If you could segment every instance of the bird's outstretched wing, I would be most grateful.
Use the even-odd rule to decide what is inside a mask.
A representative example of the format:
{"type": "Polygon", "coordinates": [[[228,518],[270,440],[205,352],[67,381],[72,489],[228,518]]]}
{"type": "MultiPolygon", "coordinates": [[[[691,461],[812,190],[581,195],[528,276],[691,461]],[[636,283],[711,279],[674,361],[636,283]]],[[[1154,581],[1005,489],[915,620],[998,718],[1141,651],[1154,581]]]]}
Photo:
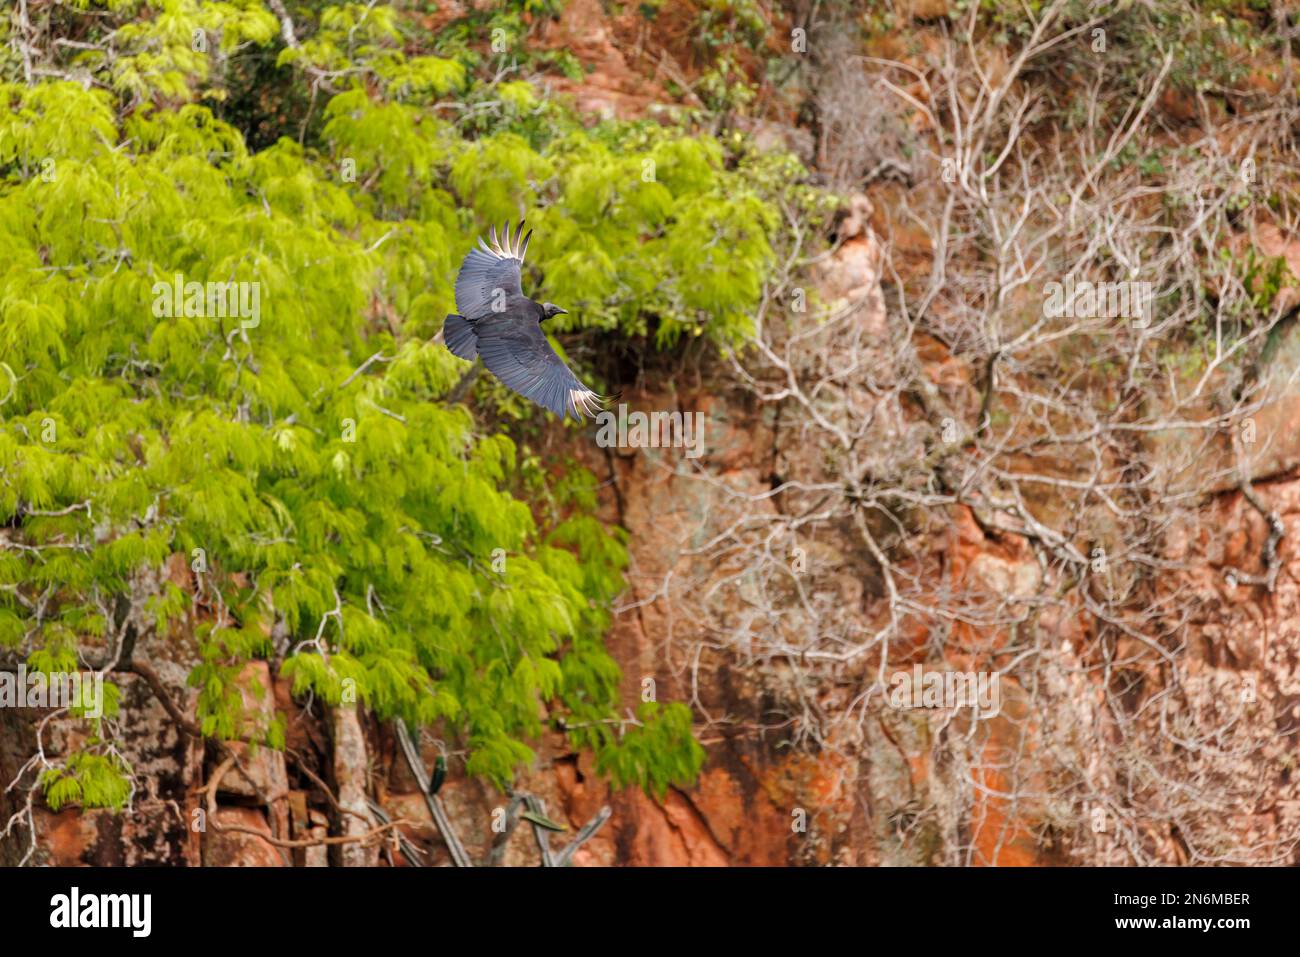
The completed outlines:
{"type": "Polygon", "coordinates": [[[444,343],[449,350],[458,357],[472,362],[478,356],[477,345],[477,338],[472,324],[462,316],[453,314],[446,317],[443,329],[444,343]]]}
{"type": "Polygon", "coordinates": [[[509,234],[509,223],[505,223],[499,239],[494,225],[490,233],[490,245],[480,238],[479,247],[471,250],[464,259],[456,278],[455,295],[458,312],[467,319],[474,320],[495,312],[501,312],[514,300],[522,298],[520,272],[532,231],[520,242],[524,223],[521,219],[512,238],[509,234]]]}
{"type": "Polygon", "coordinates": [[[580,421],[584,416],[596,416],[603,398],[585,386],[555,353],[537,322],[513,323],[506,321],[491,320],[477,326],[478,352],[487,368],[508,387],[563,418],[569,415],[580,421]]]}

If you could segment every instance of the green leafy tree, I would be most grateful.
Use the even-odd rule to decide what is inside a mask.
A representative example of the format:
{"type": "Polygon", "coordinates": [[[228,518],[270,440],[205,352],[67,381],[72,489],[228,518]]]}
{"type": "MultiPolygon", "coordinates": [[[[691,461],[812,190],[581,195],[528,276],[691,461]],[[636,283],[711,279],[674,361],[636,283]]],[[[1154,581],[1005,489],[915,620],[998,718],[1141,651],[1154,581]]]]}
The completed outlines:
{"type": "MultiPolygon", "coordinates": [[[[727,345],[742,341],[770,259],[778,187],[753,158],[683,129],[607,122],[589,131],[525,80],[475,80],[475,57],[407,56],[393,9],[355,4],[325,6],[317,22],[291,25],[259,2],[86,2],[58,12],[68,23],[9,21],[10,34],[57,30],[82,38],[32,63],[33,44],[6,47],[0,96],[0,295],[0,497],[0,655],[50,673],[93,661],[110,674],[128,631],[195,637],[202,651],[191,672],[203,734],[282,745],[282,728],[259,725],[243,712],[237,677],[250,658],[271,658],[301,693],[335,704],[356,699],[381,716],[437,726],[466,742],[468,771],[507,786],[546,723],[566,730],[616,781],[661,790],[693,779],[704,759],[684,704],[644,705],[633,719],[618,718],[620,672],[602,644],[626,559],[621,534],[596,522],[594,480],[575,466],[558,486],[507,435],[478,427],[467,406],[447,401],[467,368],[431,339],[452,307],[451,281],[460,258],[486,225],[527,211],[538,230],[528,281],[572,309],[581,326],[675,343],[684,333],[727,345]],[[278,46],[277,72],[319,107],[320,141],[286,137],[253,151],[246,132],[216,114],[243,52],[278,46]],[[446,99],[499,105],[471,123],[446,110],[446,99]],[[158,573],[178,556],[192,569],[185,588],[158,573]]],[[[123,805],[131,772],[115,751],[111,722],[92,718],[85,745],[41,778],[49,804],[123,805]]]]}

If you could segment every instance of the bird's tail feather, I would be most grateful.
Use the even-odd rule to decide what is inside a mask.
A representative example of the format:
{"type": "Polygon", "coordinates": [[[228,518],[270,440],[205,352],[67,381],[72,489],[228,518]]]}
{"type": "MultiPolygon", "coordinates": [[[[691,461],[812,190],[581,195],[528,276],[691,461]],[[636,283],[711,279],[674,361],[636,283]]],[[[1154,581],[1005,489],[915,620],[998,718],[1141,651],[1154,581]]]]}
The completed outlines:
{"type": "Polygon", "coordinates": [[[477,337],[469,320],[457,314],[451,314],[446,317],[443,328],[444,342],[449,350],[457,357],[468,360],[473,360],[478,356],[477,337]]]}

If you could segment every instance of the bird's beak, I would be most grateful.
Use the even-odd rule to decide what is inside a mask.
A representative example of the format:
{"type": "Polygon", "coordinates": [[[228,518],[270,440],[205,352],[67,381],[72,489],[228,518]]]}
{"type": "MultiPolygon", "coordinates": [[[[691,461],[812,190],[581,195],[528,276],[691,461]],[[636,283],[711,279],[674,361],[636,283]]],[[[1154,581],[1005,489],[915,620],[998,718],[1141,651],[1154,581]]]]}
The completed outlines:
{"type": "Polygon", "coordinates": [[[556,315],[560,315],[563,314],[567,315],[568,314],[567,310],[561,309],[563,308],[556,307],[555,312],[556,315]]]}

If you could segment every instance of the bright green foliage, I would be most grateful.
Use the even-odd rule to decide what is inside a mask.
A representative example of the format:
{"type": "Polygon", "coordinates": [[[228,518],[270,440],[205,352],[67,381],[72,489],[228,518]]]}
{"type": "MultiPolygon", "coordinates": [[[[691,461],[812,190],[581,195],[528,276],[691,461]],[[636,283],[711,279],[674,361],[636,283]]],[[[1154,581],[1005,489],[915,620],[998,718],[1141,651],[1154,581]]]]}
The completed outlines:
{"type": "MultiPolygon", "coordinates": [[[[245,715],[238,676],[249,659],[271,659],[302,694],[440,728],[466,746],[468,771],[507,785],[546,722],[566,729],[617,780],[658,790],[691,780],[703,761],[685,705],[644,706],[633,723],[617,717],[621,673],[602,645],[626,560],[622,536],[596,522],[594,483],[576,464],[558,481],[505,435],[477,428],[467,408],[444,401],[467,367],[431,339],[454,304],[451,286],[459,260],[488,224],[526,213],[534,229],[525,288],[570,309],[573,326],[654,337],[666,347],[685,334],[733,345],[745,337],[780,223],[775,201],[802,172],[657,124],[603,123],[588,131],[524,80],[474,84],[472,58],[406,57],[400,24],[389,7],[337,3],[279,52],[285,82],[329,83],[318,109],[323,149],[285,139],[259,152],[199,100],[224,96],[212,64],[248,45],[281,43],[276,19],[256,0],[85,3],[124,21],[74,65],[96,82],[0,83],[0,498],[13,544],[0,549],[0,652],[42,671],[71,670],[103,653],[126,623],[196,649],[192,675],[203,734],[282,746],[284,727],[245,715]],[[454,98],[494,108],[457,119],[438,100],[454,98]],[[194,50],[194,30],[213,38],[207,53],[194,50]]],[[[129,775],[101,721],[86,747],[42,778],[50,804],[119,805],[130,795],[129,775]]]]}
{"type": "MultiPolygon", "coordinates": [[[[104,96],[56,84],[0,90],[13,109],[1,141],[8,178],[0,198],[0,240],[11,253],[0,279],[0,348],[17,380],[0,435],[0,522],[18,522],[30,551],[0,551],[0,579],[7,643],[26,653],[34,667],[73,666],[72,649],[103,633],[102,609],[116,596],[150,589],[143,579],[175,554],[196,569],[194,593],[169,584],[155,589],[146,609],[154,627],[178,639],[191,629],[203,651],[190,682],[200,689],[199,715],[205,734],[280,742],[282,730],[247,725],[235,681],[244,660],[288,651],[283,669],[299,690],[338,704],[352,696],[380,713],[456,728],[470,744],[469,770],[504,784],[532,753],[524,742],[542,731],[539,701],[551,701],[553,713],[606,718],[617,701],[618,671],[602,648],[607,603],[621,588],[622,548],[581,512],[540,534],[530,509],[505,491],[517,473],[514,444],[505,436],[477,435],[465,410],[438,402],[457,380],[460,364],[438,345],[400,335],[401,318],[449,267],[452,238],[440,222],[378,221],[287,142],[255,156],[244,152],[239,135],[197,107],[137,114],[118,131],[104,96]],[[178,273],[183,280],[261,283],[259,320],[197,315],[199,302],[165,302],[178,273]],[[53,593],[38,621],[22,601],[53,593]],[[273,647],[274,620],[283,622],[289,648],[273,647]],[[49,156],[54,162],[51,181],[33,174],[49,156]]],[[[72,799],[72,777],[49,778],[60,799],[72,799]]],[[[78,800],[120,793],[86,784],[78,800]]]]}
{"type": "MultiPolygon", "coordinates": [[[[580,327],[617,330],[629,335],[645,335],[654,321],[658,344],[671,346],[685,332],[729,344],[739,343],[751,329],[750,314],[773,256],[768,237],[779,225],[777,208],[753,186],[748,167],[726,170],[720,144],[648,123],[607,123],[591,132],[574,125],[537,144],[508,128],[469,143],[433,128],[427,117],[405,105],[376,103],[359,91],[337,97],[329,106],[326,134],[337,157],[355,160],[358,180],[374,179],[386,212],[436,206],[449,200],[442,191],[426,192],[438,174],[439,158],[446,162],[447,182],[462,206],[474,210],[478,222],[501,224],[527,210],[529,227],[535,230],[525,277],[537,298],[561,303],[571,313],[552,322],[552,330],[580,327]],[[434,155],[441,142],[448,152],[434,155]]],[[[476,239],[470,232],[452,257],[456,262],[476,239]]]]}
{"type": "MultiPolygon", "coordinates": [[[[74,51],[63,66],[69,75],[95,77],[108,88],[134,102],[161,97],[186,100],[194,94],[197,84],[210,79],[214,53],[226,57],[244,45],[269,43],[278,28],[276,20],[259,0],[70,0],[66,0],[53,15],[71,21],[84,20],[96,25],[96,35],[105,32],[100,25],[110,21],[117,24],[102,44],[88,43],[67,48],[74,51]]],[[[9,72],[16,70],[18,60],[6,41],[0,63],[9,72]]],[[[13,29],[11,23],[0,23],[0,37],[13,29]]],[[[32,19],[44,13],[29,5],[32,19]]],[[[220,90],[204,91],[219,98],[220,90]]]]}
{"type": "Polygon", "coordinates": [[[451,56],[473,68],[485,67],[490,59],[507,59],[522,66],[552,67],[573,79],[580,79],[584,73],[582,65],[567,49],[547,50],[528,43],[529,17],[534,21],[546,17],[558,17],[568,0],[497,0],[491,4],[462,4],[462,15],[445,26],[432,40],[435,49],[444,56],[451,56]],[[484,52],[484,37],[489,40],[484,52]]]}
{"type": "Polygon", "coordinates": [[[63,767],[51,767],[42,774],[41,784],[48,805],[54,812],[69,804],[79,804],[85,807],[122,807],[130,796],[129,769],[116,753],[102,754],[84,750],[72,754],[63,767]]]}
{"type": "MultiPolygon", "coordinates": [[[[739,342],[751,329],[748,311],[757,300],[771,252],[767,236],[776,226],[774,209],[744,184],[744,172],[724,172],[721,147],[714,141],[680,136],[654,124],[610,124],[593,136],[575,131],[548,144],[553,174],[541,215],[535,217],[537,260],[544,277],[540,292],[546,299],[567,305],[576,318],[571,323],[645,334],[648,317],[657,317],[660,344],[673,344],[685,329],[696,336],[706,331],[718,341],[739,342]]],[[[514,168],[518,184],[534,179],[545,160],[508,133],[487,138],[457,164],[451,178],[459,194],[470,198],[489,220],[500,219],[509,208],[501,197],[516,183],[484,182],[480,169],[514,168]]]]}
{"type": "Polygon", "coordinates": [[[395,8],[357,3],[345,3],[323,9],[318,31],[296,48],[284,48],[278,59],[278,65],[292,64],[309,69],[316,75],[355,76],[373,74],[389,97],[399,100],[425,101],[465,83],[465,68],[454,60],[428,56],[406,57],[395,45],[401,38],[395,8]]]}
{"type": "Polygon", "coordinates": [[[690,737],[692,718],[690,709],[680,702],[663,705],[647,701],[638,708],[636,726],[626,731],[618,741],[619,747],[610,747],[616,737],[609,728],[600,728],[598,733],[590,734],[586,742],[598,751],[597,768],[603,773],[610,773],[616,782],[626,784],[646,780],[641,767],[648,767],[647,788],[662,798],[670,784],[695,778],[703,764],[704,750],[690,737]],[[675,741],[689,739],[688,747],[677,747],[675,741]]]}

